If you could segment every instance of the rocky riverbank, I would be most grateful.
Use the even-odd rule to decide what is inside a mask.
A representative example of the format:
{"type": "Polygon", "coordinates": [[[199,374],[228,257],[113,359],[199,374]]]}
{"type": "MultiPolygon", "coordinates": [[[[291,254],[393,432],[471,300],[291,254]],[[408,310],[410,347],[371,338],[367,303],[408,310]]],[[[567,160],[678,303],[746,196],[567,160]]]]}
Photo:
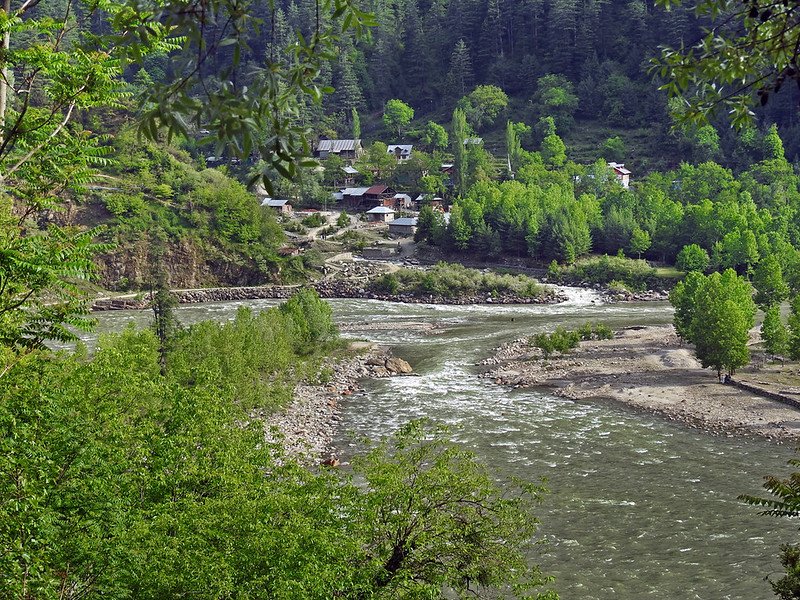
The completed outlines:
{"type": "Polygon", "coordinates": [[[800,437],[800,410],[774,400],[719,383],[714,373],[701,367],[689,347],[680,343],[671,326],[629,328],[616,333],[614,339],[581,343],[578,349],[567,356],[543,360],[541,352],[521,339],[497,348],[493,357],[482,363],[490,368],[484,375],[499,384],[515,387],[542,387],[555,395],[579,401],[607,398],[647,412],[659,414],[669,419],[719,435],[756,435],[775,441],[797,441],[800,437]]]}
{"type": "Polygon", "coordinates": [[[355,343],[351,348],[353,352],[363,352],[343,360],[332,360],[322,366],[322,372],[331,371],[330,377],[322,383],[305,382],[296,387],[292,404],[283,411],[269,415],[258,409],[251,411],[251,418],[264,421],[265,437],[268,442],[281,442],[287,454],[307,464],[323,463],[335,466],[338,462],[331,444],[339,420],[338,409],[341,398],[364,391],[359,384],[362,379],[412,374],[412,368],[406,361],[394,356],[385,348],[355,343]]]}
{"type": "MultiPolygon", "coordinates": [[[[473,295],[453,297],[428,295],[418,296],[407,294],[384,294],[370,291],[364,281],[352,280],[323,280],[310,285],[324,298],[347,298],[380,300],[392,302],[460,305],[479,304],[545,304],[563,302],[567,297],[553,289],[541,297],[523,297],[512,294],[482,295],[473,295]]],[[[259,299],[287,299],[298,290],[300,286],[258,286],[253,287],[215,288],[192,290],[177,290],[172,292],[180,304],[186,304],[259,299]]],[[[92,306],[93,311],[122,310],[136,310],[148,308],[150,304],[149,293],[132,296],[97,299],[92,306]]]]}

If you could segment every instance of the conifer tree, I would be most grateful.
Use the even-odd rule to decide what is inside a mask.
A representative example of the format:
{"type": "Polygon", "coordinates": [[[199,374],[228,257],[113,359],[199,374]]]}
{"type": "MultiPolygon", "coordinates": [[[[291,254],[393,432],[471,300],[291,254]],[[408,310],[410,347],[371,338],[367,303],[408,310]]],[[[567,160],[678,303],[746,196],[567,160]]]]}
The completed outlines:
{"type": "Polygon", "coordinates": [[[448,90],[451,96],[457,98],[463,97],[472,87],[474,80],[473,68],[469,50],[467,45],[463,39],[459,39],[454,49],[450,59],[450,66],[447,78],[447,84],[448,90]]]}

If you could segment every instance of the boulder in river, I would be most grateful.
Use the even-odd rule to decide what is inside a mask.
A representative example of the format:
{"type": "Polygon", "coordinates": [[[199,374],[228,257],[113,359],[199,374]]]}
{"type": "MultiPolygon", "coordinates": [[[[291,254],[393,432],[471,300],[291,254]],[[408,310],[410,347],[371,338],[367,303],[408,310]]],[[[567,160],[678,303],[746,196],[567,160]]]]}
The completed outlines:
{"type": "Polygon", "coordinates": [[[385,367],[390,373],[405,374],[409,374],[413,372],[411,365],[406,361],[400,358],[396,357],[388,357],[385,363],[385,367]]]}

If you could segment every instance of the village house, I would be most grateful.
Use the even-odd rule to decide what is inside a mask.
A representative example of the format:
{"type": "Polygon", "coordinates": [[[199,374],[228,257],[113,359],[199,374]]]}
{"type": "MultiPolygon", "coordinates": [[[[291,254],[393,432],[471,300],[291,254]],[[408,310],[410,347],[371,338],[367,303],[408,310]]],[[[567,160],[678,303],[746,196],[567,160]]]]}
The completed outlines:
{"type": "Polygon", "coordinates": [[[393,155],[398,162],[408,160],[411,156],[413,145],[394,145],[387,145],[387,153],[393,155]]]}
{"type": "Polygon", "coordinates": [[[405,237],[415,235],[417,224],[417,217],[403,217],[401,218],[395,219],[389,222],[389,235],[396,235],[405,237]]]}
{"type": "Polygon", "coordinates": [[[288,200],[284,199],[274,199],[267,197],[262,201],[261,206],[266,206],[276,211],[277,213],[287,215],[291,215],[293,211],[292,207],[288,200]]]}
{"type": "Polygon", "coordinates": [[[410,210],[413,205],[411,197],[407,194],[401,193],[397,193],[392,197],[393,203],[393,207],[397,210],[410,210]]]}
{"type": "Polygon", "coordinates": [[[347,160],[356,160],[363,152],[360,139],[349,139],[337,140],[321,139],[316,144],[313,154],[315,158],[324,159],[331,155],[336,155],[347,160]]]}
{"type": "Polygon", "coordinates": [[[361,174],[358,170],[348,164],[341,168],[344,174],[343,181],[343,186],[352,186],[356,183],[357,179],[361,179],[361,174]]]}
{"type": "Polygon", "coordinates": [[[393,221],[395,212],[393,209],[383,206],[377,206],[365,212],[369,222],[388,222],[393,221]]]}
{"type": "Polygon", "coordinates": [[[628,189],[629,187],[631,171],[625,168],[623,163],[608,162],[608,167],[611,168],[615,175],[618,180],[624,188],[628,189]]]}

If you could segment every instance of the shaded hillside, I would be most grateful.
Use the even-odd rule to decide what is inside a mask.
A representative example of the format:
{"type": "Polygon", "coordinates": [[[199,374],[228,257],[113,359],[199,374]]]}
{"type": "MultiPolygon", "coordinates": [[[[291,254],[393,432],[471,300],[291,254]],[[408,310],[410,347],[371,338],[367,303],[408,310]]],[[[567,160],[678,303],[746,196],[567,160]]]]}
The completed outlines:
{"type": "Polygon", "coordinates": [[[245,187],[219,170],[202,168],[184,152],[137,139],[135,133],[125,130],[113,139],[113,162],[88,189],[88,193],[78,206],[74,219],[82,225],[108,225],[101,237],[112,244],[112,249],[98,258],[101,284],[112,289],[145,288],[155,266],[165,269],[172,287],[191,287],[207,285],[254,285],[278,278],[280,263],[276,251],[284,241],[284,234],[275,219],[245,187]]]}

